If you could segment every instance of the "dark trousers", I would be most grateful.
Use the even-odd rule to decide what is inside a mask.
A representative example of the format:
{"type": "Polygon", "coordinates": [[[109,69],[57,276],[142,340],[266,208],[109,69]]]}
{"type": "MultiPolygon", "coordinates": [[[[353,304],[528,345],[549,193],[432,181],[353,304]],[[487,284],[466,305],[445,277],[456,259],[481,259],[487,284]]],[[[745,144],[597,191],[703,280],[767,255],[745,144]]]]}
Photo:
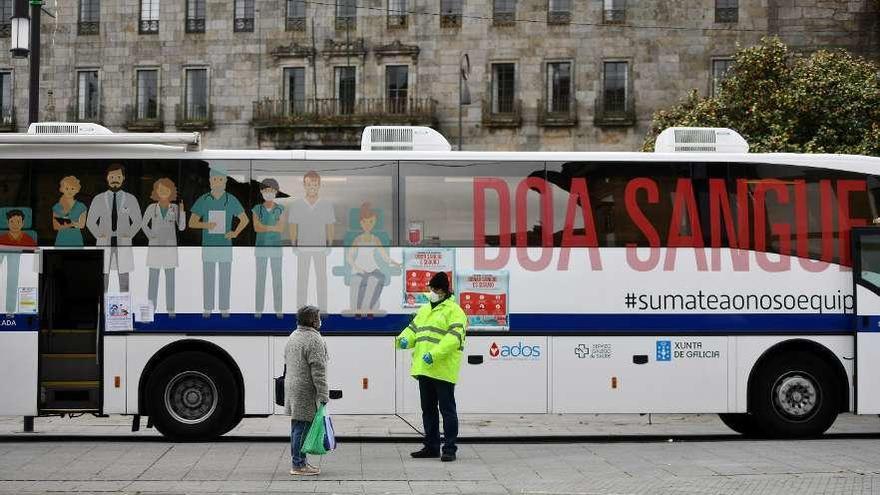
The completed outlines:
{"type": "Polygon", "coordinates": [[[441,414],[443,419],[443,428],[444,436],[443,453],[455,454],[457,450],[456,442],[458,434],[458,420],[454,395],[454,384],[447,382],[423,376],[418,376],[426,448],[435,452],[440,452],[441,443],[439,421],[441,414]]]}

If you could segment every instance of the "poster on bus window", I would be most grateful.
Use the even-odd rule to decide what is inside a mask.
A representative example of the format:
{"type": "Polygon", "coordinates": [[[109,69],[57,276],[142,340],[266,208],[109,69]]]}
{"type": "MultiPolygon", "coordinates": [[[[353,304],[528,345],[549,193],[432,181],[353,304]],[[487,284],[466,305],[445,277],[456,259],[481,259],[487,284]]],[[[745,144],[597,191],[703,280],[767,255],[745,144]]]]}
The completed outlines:
{"type": "Polygon", "coordinates": [[[458,290],[458,302],[468,318],[470,330],[509,330],[508,296],[509,286],[509,275],[507,271],[478,271],[476,272],[461,272],[457,274],[456,283],[458,290]]]}
{"type": "Polygon", "coordinates": [[[427,293],[429,291],[428,284],[432,277],[439,272],[445,272],[450,279],[451,290],[455,291],[454,266],[454,250],[446,248],[413,248],[404,250],[403,255],[404,265],[403,308],[416,308],[428,302],[427,293]]]}
{"type": "Polygon", "coordinates": [[[120,293],[116,294],[106,294],[104,310],[105,326],[106,331],[131,331],[133,327],[132,317],[133,318],[130,293],[120,293]]]}

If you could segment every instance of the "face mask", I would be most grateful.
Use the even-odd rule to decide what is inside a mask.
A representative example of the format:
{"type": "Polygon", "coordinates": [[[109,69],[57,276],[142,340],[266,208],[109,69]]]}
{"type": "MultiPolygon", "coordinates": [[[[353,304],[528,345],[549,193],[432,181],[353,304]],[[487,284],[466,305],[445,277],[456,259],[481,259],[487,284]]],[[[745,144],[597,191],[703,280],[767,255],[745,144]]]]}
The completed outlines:
{"type": "Polygon", "coordinates": [[[262,196],[265,201],[272,201],[276,198],[276,193],[272,192],[261,192],[262,196]]]}
{"type": "Polygon", "coordinates": [[[430,302],[436,303],[440,300],[440,296],[436,292],[430,291],[428,294],[428,298],[430,302]]]}

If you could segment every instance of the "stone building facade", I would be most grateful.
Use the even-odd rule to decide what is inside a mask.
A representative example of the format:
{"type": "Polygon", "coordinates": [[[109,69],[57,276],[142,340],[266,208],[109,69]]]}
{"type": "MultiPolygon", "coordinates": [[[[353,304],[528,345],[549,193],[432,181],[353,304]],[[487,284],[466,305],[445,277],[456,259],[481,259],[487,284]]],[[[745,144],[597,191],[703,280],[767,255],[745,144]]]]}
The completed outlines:
{"type": "MultiPolygon", "coordinates": [[[[454,144],[458,141],[460,67],[466,53],[470,68],[466,86],[472,103],[461,106],[464,150],[636,150],[641,144],[654,110],[674,103],[693,88],[708,94],[738,44],[751,45],[767,34],[777,34],[799,51],[838,46],[875,58],[879,54],[877,2],[871,0],[177,0],[49,0],[42,24],[41,120],[96,121],[116,131],[200,130],[210,148],[356,148],[363,125],[389,123],[432,125],[454,144]]],[[[23,131],[27,121],[28,61],[9,56],[8,22],[0,22],[0,129],[23,131]]],[[[12,0],[0,0],[0,16],[10,14],[12,0]]]]}

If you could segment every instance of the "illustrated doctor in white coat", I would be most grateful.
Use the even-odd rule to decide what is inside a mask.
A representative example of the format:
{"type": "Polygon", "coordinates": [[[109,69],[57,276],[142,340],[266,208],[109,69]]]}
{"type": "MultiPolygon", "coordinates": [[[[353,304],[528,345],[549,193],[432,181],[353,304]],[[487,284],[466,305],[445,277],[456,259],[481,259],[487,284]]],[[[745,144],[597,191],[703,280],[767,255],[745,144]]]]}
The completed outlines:
{"type": "Polygon", "coordinates": [[[149,240],[146,264],[149,270],[148,296],[154,310],[158,310],[158,290],[160,269],[165,271],[165,307],[170,318],[175,318],[175,270],[178,265],[177,232],[186,229],[186,216],[183,203],[178,201],[176,184],[169,178],[160,178],[154,183],[151,199],[157,201],[146,207],[143,219],[142,230],[149,240]]]}
{"type": "Polygon", "coordinates": [[[129,292],[129,273],[134,270],[132,239],[141,228],[142,220],[141,212],[136,196],[121,190],[125,177],[124,166],[115,162],[107,168],[107,181],[110,189],[94,197],[90,205],[87,218],[87,227],[96,239],[96,246],[104,248],[104,284],[106,293],[109,287],[109,272],[114,269],[118,272],[120,292],[129,292]]]}

